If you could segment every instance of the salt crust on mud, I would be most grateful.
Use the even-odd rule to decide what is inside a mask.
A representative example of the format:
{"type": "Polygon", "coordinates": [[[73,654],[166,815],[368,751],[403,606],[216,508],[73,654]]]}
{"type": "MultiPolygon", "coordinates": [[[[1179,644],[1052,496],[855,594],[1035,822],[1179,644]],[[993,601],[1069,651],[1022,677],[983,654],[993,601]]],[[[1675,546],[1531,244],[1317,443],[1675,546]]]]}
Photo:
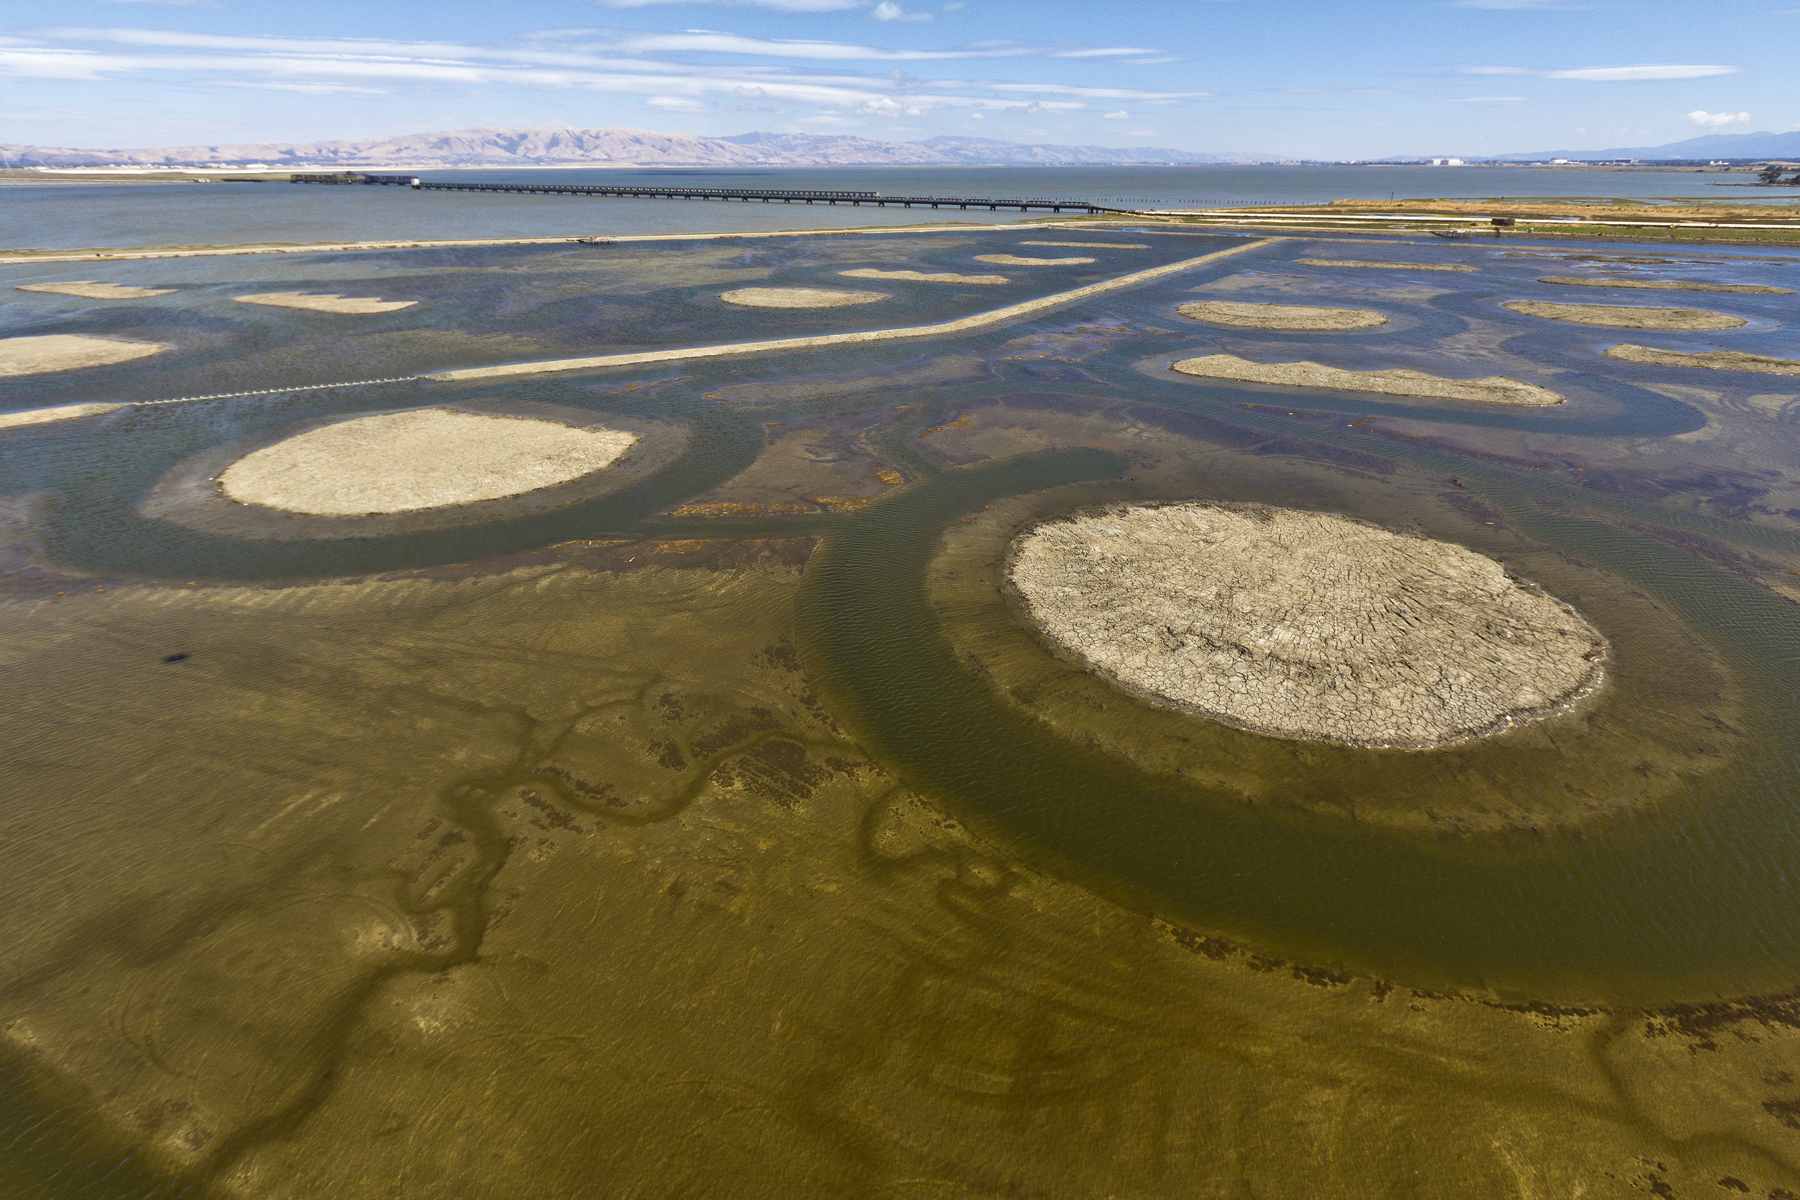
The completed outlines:
{"type": "Polygon", "coordinates": [[[1600,305],[1575,305],[1528,301],[1505,302],[1501,307],[1520,314],[1573,323],[1622,328],[1682,330],[1715,330],[1740,327],[1748,323],[1743,318],[1697,309],[1600,305]]]}
{"type": "Polygon", "coordinates": [[[1170,369],[1189,375],[1297,387],[1366,392],[1400,396],[1532,406],[1563,404],[1564,397],[1547,389],[1505,377],[1491,376],[1468,380],[1449,379],[1406,369],[1354,372],[1307,361],[1264,365],[1231,355],[1217,354],[1173,362],[1170,369]]]}
{"type": "Polygon", "coordinates": [[[125,341],[77,335],[44,335],[0,340],[0,377],[35,374],[117,364],[159,353],[169,348],[163,344],[125,341]]]}
{"type": "Polygon", "coordinates": [[[92,299],[138,299],[168,294],[177,289],[155,289],[90,281],[73,281],[41,284],[18,285],[16,290],[67,295],[92,299]]]}
{"type": "Polygon", "coordinates": [[[221,490],[231,500],[291,512],[325,516],[355,516],[418,511],[508,497],[559,484],[607,467],[639,440],[636,434],[614,430],[578,428],[555,421],[476,414],[442,408],[373,415],[327,425],[262,448],[236,461],[218,476],[221,490]]]}
{"type": "Polygon", "coordinates": [[[998,265],[1025,266],[1074,265],[1093,263],[1097,260],[1091,257],[1045,258],[1023,257],[1006,254],[975,255],[975,261],[998,265]]]}
{"type": "Polygon", "coordinates": [[[1364,260],[1338,260],[1311,258],[1302,258],[1294,261],[1302,265],[1335,267],[1473,272],[1477,267],[1458,264],[1432,264],[1372,261],[1364,260]]]}
{"type": "Polygon", "coordinates": [[[384,301],[378,298],[345,297],[337,294],[308,294],[300,292],[285,292],[232,297],[235,302],[342,314],[365,315],[394,311],[415,305],[418,301],[384,301]]]}
{"type": "Polygon", "coordinates": [[[0,414],[0,429],[28,426],[109,413],[125,406],[118,404],[95,403],[69,405],[0,414]]]}
{"type": "Polygon", "coordinates": [[[1774,286],[1717,284],[1685,281],[1618,279],[1552,276],[1540,278],[1539,283],[1576,286],[1657,290],[1766,294],[1793,294],[1793,290],[1774,286]]]}
{"type": "Polygon", "coordinates": [[[1216,301],[1199,301],[1177,306],[1176,313],[1191,319],[1226,325],[1269,329],[1330,331],[1363,328],[1387,324],[1388,317],[1370,310],[1216,301]]]}
{"type": "Polygon", "coordinates": [[[853,292],[819,289],[779,288],[746,288],[721,293],[719,298],[731,304],[750,307],[789,308],[822,308],[865,304],[889,298],[885,293],[853,292]]]}
{"type": "Polygon", "coordinates": [[[1605,351],[1606,357],[1650,365],[1688,367],[1743,371],[1784,375],[1800,375],[1800,361],[1728,351],[1686,353],[1622,343],[1605,351]]]}
{"type": "Polygon", "coordinates": [[[838,271],[839,276],[853,278],[907,280],[914,281],[958,284],[1003,285],[1011,281],[1004,275],[973,275],[953,273],[928,273],[910,270],[882,270],[869,268],[838,271]]]}
{"type": "Polygon", "coordinates": [[[1338,516],[1282,509],[1230,508],[1192,502],[1159,506],[1119,506],[1037,526],[1015,540],[1007,572],[1036,623],[1053,642],[1120,686],[1147,699],[1262,733],[1358,745],[1427,748],[1490,734],[1556,711],[1599,684],[1606,643],[1572,607],[1509,577],[1499,563],[1454,544],[1400,535],[1338,516]]]}

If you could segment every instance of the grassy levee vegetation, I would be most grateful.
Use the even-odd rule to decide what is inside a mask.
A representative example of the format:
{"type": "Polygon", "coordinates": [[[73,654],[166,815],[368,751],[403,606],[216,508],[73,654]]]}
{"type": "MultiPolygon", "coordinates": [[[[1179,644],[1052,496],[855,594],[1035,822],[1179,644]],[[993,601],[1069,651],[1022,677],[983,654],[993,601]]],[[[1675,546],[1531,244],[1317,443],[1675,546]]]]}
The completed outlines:
{"type": "Polygon", "coordinates": [[[1319,205],[1270,206],[1161,213],[1156,216],[1185,225],[1263,230],[1326,231],[1408,234],[1461,229],[1474,238],[1513,237],[1626,240],[1659,242],[1767,245],[1800,244],[1800,204],[1763,205],[1680,203],[1622,199],[1544,198],[1500,198],[1465,200],[1415,199],[1385,201],[1339,200],[1319,205]],[[1508,218],[1515,224],[1496,227],[1481,219],[1508,218]]]}

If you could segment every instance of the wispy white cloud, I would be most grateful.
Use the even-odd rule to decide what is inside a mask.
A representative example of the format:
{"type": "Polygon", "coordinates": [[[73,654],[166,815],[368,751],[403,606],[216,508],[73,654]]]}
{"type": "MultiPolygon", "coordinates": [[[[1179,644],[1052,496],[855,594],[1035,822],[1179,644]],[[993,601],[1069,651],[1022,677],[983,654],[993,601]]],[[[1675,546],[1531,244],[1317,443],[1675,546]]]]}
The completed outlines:
{"type": "MultiPolygon", "coordinates": [[[[780,105],[879,117],[917,117],[929,110],[981,107],[1028,112],[1076,111],[1099,99],[1170,103],[1206,93],[1082,87],[1046,82],[917,79],[895,70],[884,77],[831,66],[816,68],[767,63],[702,63],[667,61],[666,52],[721,53],[743,58],[886,59],[912,56],[837,43],[769,41],[701,30],[672,34],[635,34],[590,30],[543,31],[499,46],[372,39],[256,37],[128,28],[58,28],[0,43],[0,76],[94,82],[138,75],[159,74],[285,90],[518,87],[539,90],[572,89],[643,97],[645,103],[673,112],[751,97],[780,105]]],[[[1061,53],[1069,48],[992,43],[941,55],[976,57],[1061,53]]]]}
{"type": "Polygon", "coordinates": [[[1110,120],[1130,120],[1130,113],[1124,110],[1120,110],[1103,114],[1101,119],[1110,120]]]}
{"type": "Polygon", "coordinates": [[[1517,96],[1479,96],[1477,97],[1466,97],[1452,98],[1447,102],[1454,103],[1510,103],[1527,101],[1529,97],[1517,96]]]}
{"type": "Polygon", "coordinates": [[[1567,69],[1548,69],[1508,66],[1469,66],[1461,68],[1462,73],[1480,75],[1520,75],[1546,78],[1600,82],[1622,82],[1690,79],[1737,73],[1741,68],[1724,65],[1653,64],[1638,64],[1623,66],[1602,66],[1567,69]]]}
{"type": "Polygon", "coordinates": [[[883,22],[902,21],[929,21],[934,19],[934,14],[927,12],[909,12],[890,0],[881,0],[869,12],[870,19],[883,22]]]}
{"type": "Polygon", "coordinates": [[[1748,123],[1751,115],[1747,112],[1728,113],[1730,112],[1710,113],[1703,110],[1696,110],[1686,114],[1686,120],[1703,127],[1714,128],[1734,123],[1748,123]]]}

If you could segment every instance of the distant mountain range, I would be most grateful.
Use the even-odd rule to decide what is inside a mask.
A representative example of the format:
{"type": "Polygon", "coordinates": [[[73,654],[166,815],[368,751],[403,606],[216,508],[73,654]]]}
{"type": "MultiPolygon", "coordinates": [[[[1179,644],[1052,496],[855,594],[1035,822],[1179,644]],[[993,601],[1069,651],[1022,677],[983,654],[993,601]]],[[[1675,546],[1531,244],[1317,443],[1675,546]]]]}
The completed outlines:
{"type": "Polygon", "coordinates": [[[713,138],[625,129],[577,129],[565,125],[516,130],[485,127],[375,139],[293,143],[228,144],[137,149],[94,149],[0,145],[0,165],[11,167],[133,166],[138,167],[407,168],[583,166],[698,166],[965,165],[1163,163],[1233,163],[1280,161],[1280,157],[1249,154],[1199,154],[1164,148],[1122,148],[1045,144],[1027,145],[983,138],[936,137],[920,142],[887,142],[847,136],[759,133],[713,138]]]}
{"type": "Polygon", "coordinates": [[[1709,134],[1659,146],[1618,148],[1595,150],[1563,150],[1497,155],[1496,161],[1545,161],[1558,157],[1579,160],[1624,158],[1647,159],[1689,159],[1693,160],[1736,159],[1800,161],[1800,131],[1777,134],[1765,131],[1742,134],[1709,134]]]}

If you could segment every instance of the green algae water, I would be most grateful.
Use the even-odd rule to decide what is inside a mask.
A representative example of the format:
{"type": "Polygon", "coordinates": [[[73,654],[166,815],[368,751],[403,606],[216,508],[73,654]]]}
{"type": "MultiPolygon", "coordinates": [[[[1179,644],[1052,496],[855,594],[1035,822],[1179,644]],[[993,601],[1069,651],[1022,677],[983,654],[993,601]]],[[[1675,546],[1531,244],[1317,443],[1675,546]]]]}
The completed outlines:
{"type": "MultiPolygon", "coordinates": [[[[979,945],[1060,947],[1006,973],[994,994],[1026,996],[1061,969],[1100,976],[1115,949],[1052,930],[1144,917],[1333,979],[1566,1010],[1643,1009],[1787,992],[1800,962],[1799,758],[1800,407],[1774,377],[1644,367],[1603,358],[1606,332],[1506,315],[1503,300],[1555,297],[1538,279],[1568,247],[1279,242],[1178,276],[958,338],[450,385],[423,380],[283,393],[302,384],[586,353],[925,323],[1235,244],[1134,230],[1098,266],[1045,268],[991,290],[894,284],[892,300],[853,311],[731,312],[715,293],[750,282],[822,287],[855,266],[952,270],[1031,235],[988,231],[738,246],[434,251],[83,266],[113,282],[171,282],[175,295],[129,308],[33,295],[0,308],[8,333],[125,336],[178,347],[141,365],[28,377],[9,383],[8,408],[271,390],[1,432],[4,484],[15,839],[8,930],[21,964],[0,989],[17,1082],[4,1116],[17,1195],[284,1194],[309,1138],[354,1138],[363,1186],[410,1175],[391,1147],[455,1124],[472,1071],[521,1080],[532,1130],[556,1127],[600,1091],[689,1096],[682,1082],[773,1037],[785,1051],[645,1118],[605,1117],[670,1156],[709,1102],[791,1113],[770,1139],[791,1162],[835,1160],[847,1113],[906,1089],[857,1072],[906,1061],[890,1031],[943,1022],[931,987],[988,960],[921,915],[941,905],[979,945]],[[1551,586],[1620,642],[1621,677],[1663,689],[1619,696],[1705,738],[1679,771],[1651,754],[1618,767],[1617,804],[1530,825],[1386,824],[1356,810],[1455,813],[1479,788],[1420,795],[1418,759],[1240,736],[1232,768],[1298,782],[1274,805],[1127,753],[1133,702],[1121,699],[1084,736],[960,652],[956,613],[933,603],[933,571],[990,569],[1011,521],[1092,503],[1191,496],[1338,511],[1470,545],[1551,586]],[[161,478],[216,447],[341,415],[469,403],[543,405],[680,423],[687,449],[625,491],[538,511],[361,537],[283,540],[194,531],[141,508],[161,478]],[[1217,353],[1527,378],[1569,397],[1553,409],[1513,409],[1199,382],[1167,371],[1173,358],[1217,353]],[[1379,308],[1391,323],[1350,335],[1218,330],[1173,315],[1194,294],[1379,308]],[[422,302],[356,325],[233,304],[232,294],[325,284],[422,302]],[[791,487],[715,502],[793,429],[814,430],[791,487]],[[1336,257],[1471,260],[1480,272],[1452,278],[1297,266],[1324,246],[1336,257]],[[909,970],[877,994],[858,993],[851,946],[890,937],[909,970]],[[883,491],[844,499],[838,477],[859,454],[892,475],[883,491]],[[806,1003],[757,990],[763,960],[809,980],[806,1003]],[[659,1013],[705,1013],[706,1034],[672,1035],[659,1013]],[[756,1082],[788,1060],[809,1064],[777,1089],[756,1082]],[[644,940],[573,950],[639,923],[644,940]],[[634,1049],[587,1074],[598,1043],[634,1049]],[[805,950],[777,944],[812,919],[805,950]]],[[[1782,354],[1794,296],[1735,295],[1705,302],[1749,322],[1730,333],[1656,333],[1657,346],[1782,354]]],[[[1548,723],[1531,764],[1479,781],[1532,807],[1588,776],[1548,723]]],[[[971,1051],[933,1040],[928,1065],[899,1070],[952,1096],[1027,1101],[1010,1069],[968,1076],[971,1051]]],[[[1663,250],[1646,276],[1782,283],[1792,263],[1663,250]]],[[[1040,1091],[1112,1104],[1117,1069],[1037,1046],[1040,1091]]],[[[781,1176],[790,1194],[835,1194],[905,1175],[898,1151],[861,1148],[837,1176],[781,1176]]],[[[1108,1053],[1131,1058],[1185,1010],[1174,1000],[1115,1020],[1108,1053]]],[[[969,1034],[971,1045],[1025,1044],[1052,1019],[1029,1005],[969,1034]]],[[[588,1195],[549,1150],[518,1177],[588,1195]]],[[[1025,630],[1012,629],[1012,669],[1052,678],[1025,630]]],[[[997,591],[977,617],[1003,633],[1010,618],[997,591]]]]}

